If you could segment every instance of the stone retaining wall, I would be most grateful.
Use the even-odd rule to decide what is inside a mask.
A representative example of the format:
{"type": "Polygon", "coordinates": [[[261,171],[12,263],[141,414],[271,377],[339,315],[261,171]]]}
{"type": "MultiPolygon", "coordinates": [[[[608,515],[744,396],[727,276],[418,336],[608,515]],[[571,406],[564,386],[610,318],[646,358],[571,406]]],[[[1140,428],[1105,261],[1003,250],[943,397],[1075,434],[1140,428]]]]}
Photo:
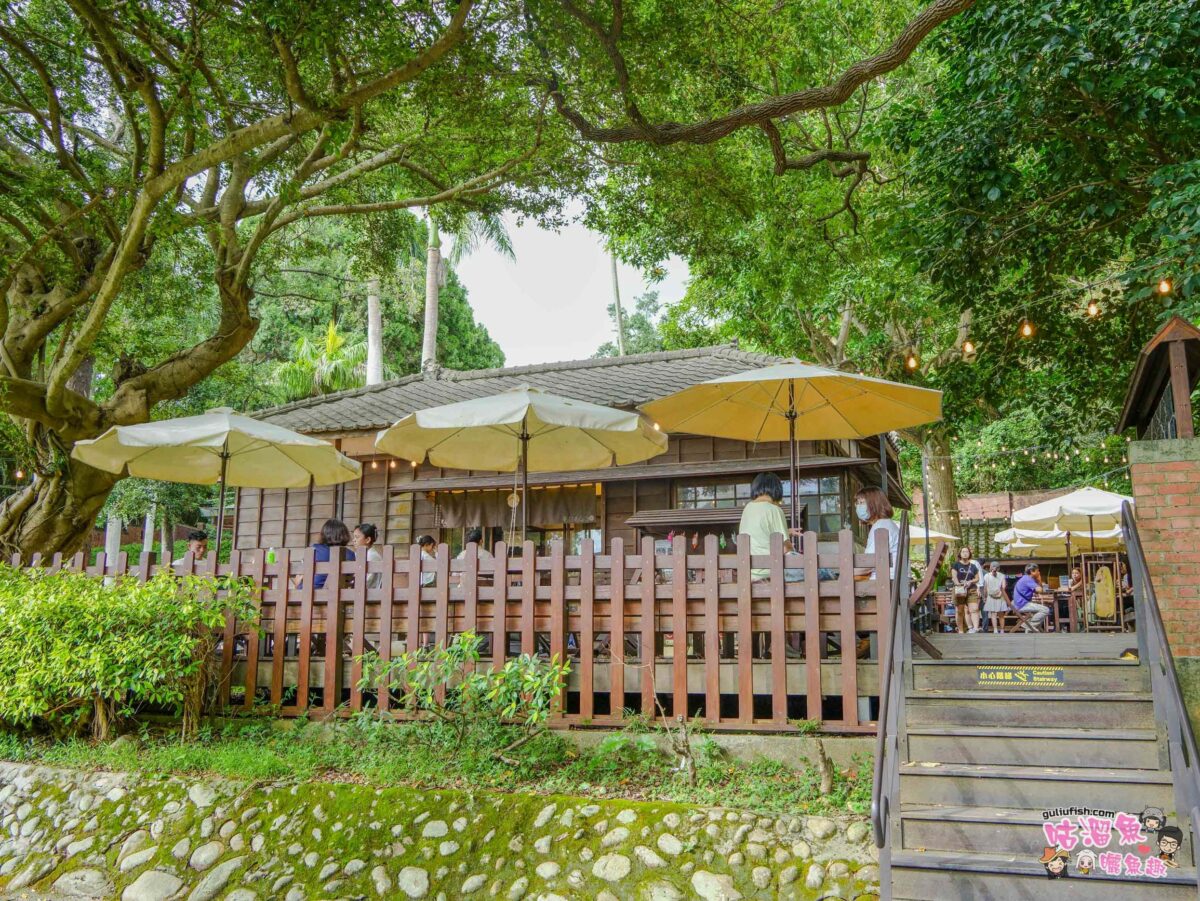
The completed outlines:
{"type": "Polygon", "coordinates": [[[358,898],[457,898],[618,899],[731,901],[741,898],[874,898],[878,892],[878,870],[864,819],[774,816],[670,804],[398,788],[380,789],[345,783],[259,784],[75,771],[0,762],[0,893],[9,897],[116,898],[126,901],[358,898]]]}

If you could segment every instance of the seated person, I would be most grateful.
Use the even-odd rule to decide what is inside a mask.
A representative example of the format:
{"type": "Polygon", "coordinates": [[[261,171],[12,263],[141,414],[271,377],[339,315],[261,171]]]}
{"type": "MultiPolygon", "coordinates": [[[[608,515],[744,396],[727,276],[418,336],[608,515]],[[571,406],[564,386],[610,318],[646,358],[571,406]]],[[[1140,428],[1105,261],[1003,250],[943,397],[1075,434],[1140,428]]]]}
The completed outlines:
{"type": "Polygon", "coordinates": [[[437,543],[433,537],[427,534],[419,537],[418,542],[420,548],[423,567],[420,580],[421,587],[428,587],[435,584],[437,575],[433,570],[425,571],[424,564],[432,564],[436,562],[436,553],[437,543]]]}
{"type": "MultiPolygon", "coordinates": [[[[199,530],[195,530],[188,533],[187,538],[187,548],[185,554],[192,554],[195,561],[201,561],[208,556],[208,537],[206,532],[199,530]]],[[[171,566],[177,566],[183,564],[185,560],[185,556],[172,561],[171,566]]]]}
{"type": "MultiPolygon", "coordinates": [[[[771,537],[776,534],[784,535],[784,553],[791,553],[793,548],[790,538],[791,532],[781,505],[783,496],[782,482],[776,474],[767,472],[757,474],[751,485],[752,500],[746,503],[741,515],[738,533],[748,535],[750,539],[750,551],[752,555],[768,555],[771,549],[771,537]]],[[[769,579],[770,570],[762,568],[755,568],[750,571],[754,582],[769,579]]],[[[787,581],[797,581],[803,578],[803,569],[787,569],[784,574],[787,581]]]]}
{"type": "MultiPolygon", "coordinates": [[[[376,546],[378,535],[377,527],[371,523],[361,523],[354,528],[352,539],[354,547],[365,553],[367,562],[382,562],[382,555],[376,546]]],[[[367,588],[374,589],[382,587],[384,574],[380,572],[367,574],[367,588]]]]}
{"type": "MultiPolygon", "coordinates": [[[[473,527],[466,533],[464,549],[454,558],[458,560],[464,560],[466,556],[466,545],[474,544],[478,546],[479,572],[481,576],[491,577],[490,567],[484,567],[484,561],[494,560],[493,555],[483,545],[483,530],[479,527],[473,527]]],[[[459,573],[454,575],[452,580],[453,584],[461,584],[463,576],[459,573]]]]}
{"type": "MultiPolygon", "coordinates": [[[[326,563],[333,559],[333,554],[337,553],[342,561],[353,561],[355,557],[354,552],[348,548],[351,540],[350,529],[340,520],[331,518],[324,523],[317,541],[312,545],[315,563],[326,563]]],[[[328,577],[326,573],[315,574],[313,588],[319,590],[325,587],[328,577]]],[[[303,588],[303,579],[297,576],[292,578],[294,587],[303,588]]]]}
{"type": "MultiPolygon", "coordinates": [[[[882,530],[887,533],[890,564],[890,575],[894,578],[898,555],[899,539],[900,535],[899,526],[892,518],[894,513],[892,505],[883,490],[875,485],[860,489],[855,496],[855,515],[867,525],[868,537],[864,553],[870,555],[875,553],[875,538],[877,531],[882,530]]],[[[856,578],[875,578],[875,569],[859,568],[855,572],[856,578]]]]}
{"type": "Polygon", "coordinates": [[[1050,611],[1048,607],[1033,600],[1035,594],[1041,587],[1039,567],[1035,564],[1031,563],[1026,565],[1024,574],[1018,581],[1013,592],[1013,608],[1020,613],[1031,613],[1029,620],[1022,623],[1023,630],[1027,632],[1035,632],[1042,631],[1039,627],[1050,611]]]}

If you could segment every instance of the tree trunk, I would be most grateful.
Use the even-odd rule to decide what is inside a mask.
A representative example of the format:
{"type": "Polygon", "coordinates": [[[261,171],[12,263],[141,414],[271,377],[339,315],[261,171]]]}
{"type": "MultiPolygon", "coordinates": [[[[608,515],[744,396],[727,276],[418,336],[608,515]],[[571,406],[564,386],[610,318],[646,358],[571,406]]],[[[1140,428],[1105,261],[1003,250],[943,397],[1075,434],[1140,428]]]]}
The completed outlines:
{"type": "Polygon", "coordinates": [[[610,253],[612,281],[615,311],[617,338],[617,350],[619,356],[625,356],[625,342],[623,322],[623,314],[619,286],[617,257],[610,253]]]}
{"type": "Polygon", "coordinates": [[[6,556],[19,552],[26,560],[36,551],[48,556],[59,551],[66,556],[84,549],[102,507],[118,477],[78,464],[73,464],[64,472],[40,478],[0,502],[0,550],[6,556]]]}
{"type": "Polygon", "coordinates": [[[917,437],[927,467],[929,496],[922,501],[928,505],[930,529],[954,535],[960,535],[960,520],[950,443],[947,434],[940,428],[922,429],[917,437]]]}
{"type": "Polygon", "coordinates": [[[383,381],[383,363],[382,320],[380,298],[380,280],[376,276],[368,280],[367,295],[367,344],[366,385],[375,385],[383,381]]]}
{"type": "Polygon", "coordinates": [[[423,371],[437,367],[437,336],[439,320],[439,300],[441,269],[440,236],[436,224],[431,215],[428,220],[429,234],[427,257],[426,288],[423,341],[421,366],[423,371]]]}

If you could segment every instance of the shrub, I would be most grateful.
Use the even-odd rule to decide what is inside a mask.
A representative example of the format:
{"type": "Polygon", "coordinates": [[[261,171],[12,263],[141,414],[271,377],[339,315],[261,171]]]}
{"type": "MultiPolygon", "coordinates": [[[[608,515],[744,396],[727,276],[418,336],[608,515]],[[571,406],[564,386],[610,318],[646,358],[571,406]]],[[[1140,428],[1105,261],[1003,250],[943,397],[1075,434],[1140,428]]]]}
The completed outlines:
{"type": "Polygon", "coordinates": [[[212,679],[214,650],[227,613],[244,619],[250,611],[251,588],[238,584],[219,597],[214,580],[203,577],[177,577],[166,571],[145,583],[132,576],[106,580],[81,573],[0,567],[0,720],[23,727],[43,725],[60,734],[90,725],[94,738],[108,738],[115,720],[142,703],[173,706],[181,712],[184,738],[194,735],[212,679]]]}
{"type": "Polygon", "coordinates": [[[436,646],[410,651],[385,662],[375,652],[362,656],[361,690],[379,689],[399,694],[403,706],[447,724],[453,731],[459,746],[472,728],[501,721],[518,721],[524,726],[525,735],[496,755],[503,760],[505,753],[526,742],[541,730],[569,672],[569,664],[554,657],[547,661],[528,655],[509,659],[502,668],[481,670],[478,665],[481,638],[472,632],[460,633],[448,646],[436,646]]]}

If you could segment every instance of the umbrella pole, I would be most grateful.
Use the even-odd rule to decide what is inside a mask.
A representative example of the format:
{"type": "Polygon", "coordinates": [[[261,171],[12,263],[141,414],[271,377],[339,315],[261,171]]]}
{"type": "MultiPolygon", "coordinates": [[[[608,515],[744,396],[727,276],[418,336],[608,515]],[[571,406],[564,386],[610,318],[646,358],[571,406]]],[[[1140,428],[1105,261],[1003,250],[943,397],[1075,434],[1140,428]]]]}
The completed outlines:
{"type": "Polygon", "coordinates": [[[886,497],[888,491],[888,478],[887,443],[886,434],[880,433],[879,438],[880,464],[881,488],[886,497]]]}
{"type": "Polygon", "coordinates": [[[230,456],[227,450],[223,449],[221,455],[221,465],[219,498],[215,547],[217,562],[219,564],[222,540],[225,503],[227,470],[228,461],[230,456]]]}
{"type": "Polygon", "coordinates": [[[931,551],[929,529],[929,508],[930,504],[928,482],[927,457],[922,453],[921,462],[922,492],[922,506],[925,534],[925,566],[927,570],[931,561],[931,551]]]}
{"type": "Polygon", "coordinates": [[[1091,551],[1095,554],[1095,544],[1093,522],[1093,515],[1088,515],[1089,523],[1089,532],[1091,544],[1091,551]]]}
{"type": "MultiPolygon", "coordinates": [[[[786,414],[789,428],[789,483],[790,505],[790,527],[794,530],[799,528],[797,504],[797,464],[795,426],[797,416],[794,400],[794,383],[789,379],[788,388],[788,409],[786,414]]],[[[799,548],[798,544],[793,547],[799,548]]]]}
{"type": "Polygon", "coordinates": [[[521,446],[520,464],[521,468],[521,523],[522,549],[526,539],[527,525],[528,472],[528,442],[530,437],[527,431],[526,425],[523,420],[520,438],[521,446]]]}

